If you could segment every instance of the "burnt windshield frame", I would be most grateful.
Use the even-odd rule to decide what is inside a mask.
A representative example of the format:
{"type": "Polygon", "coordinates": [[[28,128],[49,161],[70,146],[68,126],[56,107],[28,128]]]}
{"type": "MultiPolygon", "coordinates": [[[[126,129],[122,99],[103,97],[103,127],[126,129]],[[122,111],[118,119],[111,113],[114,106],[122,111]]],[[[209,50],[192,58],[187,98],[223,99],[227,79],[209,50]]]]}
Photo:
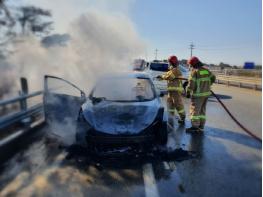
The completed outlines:
{"type": "MultiPolygon", "coordinates": [[[[151,90],[153,91],[153,97],[151,99],[137,100],[110,100],[106,98],[104,101],[117,102],[126,102],[124,103],[129,102],[147,102],[155,100],[157,97],[157,93],[154,87],[154,85],[151,79],[147,77],[130,77],[132,78],[148,80],[151,86],[151,90]]],[[[94,87],[89,95],[89,99],[92,100],[93,98],[97,98],[92,96],[94,95],[93,94],[96,88],[96,84],[95,87],[94,87]]],[[[123,76],[122,78],[124,78],[123,76]]]]}

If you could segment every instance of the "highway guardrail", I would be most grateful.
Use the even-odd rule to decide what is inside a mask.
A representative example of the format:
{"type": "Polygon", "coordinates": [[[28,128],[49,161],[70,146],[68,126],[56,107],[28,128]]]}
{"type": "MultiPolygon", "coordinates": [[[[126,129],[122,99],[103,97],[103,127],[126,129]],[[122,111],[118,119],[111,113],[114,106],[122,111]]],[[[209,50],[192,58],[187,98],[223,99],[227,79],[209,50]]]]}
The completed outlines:
{"type": "Polygon", "coordinates": [[[244,77],[229,75],[222,75],[218,74],[217,76],[216,74],[216,83],[220,84],[224,84],[229,85],[227,86],[234,85],[240,87],[251,87],[255,89],[256,90],[261,90],[262,88],[262,80],[261,78],[251,77],[244,77]]]}
{"type": "Polygon", "coordinates": [[[18,126],[20,130],[21,127],[27,127],[31,125],[34,121],[38,121],[37,117],[43,118],[44,116],[44,112],[42,98],[40,102],[32,106],[28,107],[28,99],[43,95],[43,91],[38,91],[28,94],[27,82],[25,78],[21,78],[21,83],[22,89],[19,96],[13,98],[0,101],[0,110],[2,110],[6,108],[6,106],[19,103],[20,107],[17,111],[11,110],[6,113],[0,115],[0,135],[5,137],[14,133],[16,131],[11,131],[10,127],[16,125],[16,129],[18,126]]]}

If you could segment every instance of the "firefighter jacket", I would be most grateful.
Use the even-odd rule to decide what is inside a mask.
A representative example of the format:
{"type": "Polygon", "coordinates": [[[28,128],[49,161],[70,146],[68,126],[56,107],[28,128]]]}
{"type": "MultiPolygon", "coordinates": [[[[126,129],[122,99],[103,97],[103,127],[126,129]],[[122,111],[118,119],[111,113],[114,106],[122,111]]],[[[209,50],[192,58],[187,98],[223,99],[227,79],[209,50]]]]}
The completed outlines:
{"type": "Polygon", "coordinates": [[[216,77],[207,69],[202,67],[198,69],[192,69],[192,70],[188,79],[189,83],[187,87],[187,94],[190,94],[193,98],[202,97],[207,97],[211,95],[211,86],[215,81],[216,77]]]}
{"type": "Polygon", "coordinates": [[[180,71],[178,67],[177,67],[175,68],[174,68],[169,71],[163,75],[162,74],[162,79],[167,80],[167,90],[170,91],[176,91],[181,93],[183,91],[182,80],[178,79],[176,79],[182,77],[181,71],[180,71]]]}

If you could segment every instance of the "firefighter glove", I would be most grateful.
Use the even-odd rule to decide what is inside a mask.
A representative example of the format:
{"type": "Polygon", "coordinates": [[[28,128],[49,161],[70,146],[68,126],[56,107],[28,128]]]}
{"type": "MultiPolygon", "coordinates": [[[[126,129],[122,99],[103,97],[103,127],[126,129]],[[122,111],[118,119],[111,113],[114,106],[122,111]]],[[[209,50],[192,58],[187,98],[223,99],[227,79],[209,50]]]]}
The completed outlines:
{"type": "Polygon", "coordinates": [[[161,80],[162,80],[162,76],[160,75],[159,74],[156,78],[156,79],[161,80]]]}

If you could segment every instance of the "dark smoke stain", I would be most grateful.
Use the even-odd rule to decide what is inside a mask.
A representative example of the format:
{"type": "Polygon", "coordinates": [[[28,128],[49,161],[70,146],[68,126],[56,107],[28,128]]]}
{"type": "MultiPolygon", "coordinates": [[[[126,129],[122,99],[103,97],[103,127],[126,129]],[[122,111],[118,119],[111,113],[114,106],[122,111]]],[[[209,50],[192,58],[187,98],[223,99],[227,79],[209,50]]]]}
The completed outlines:
{"type": "Polygon", "coordinates": [[[124,151],[115,151],[115,152],[104,150],[106,151],[96,151],[87,149],[77,145],[73,145],[66,148],[67,153],[66,160],[70,160],[74,159],[76,161],[81,165],[92,165],[99,170],[103,170],[105,166],[106,167],[116,168],[140,166],[146,163],[150,163],[168,161],[166,162],[177,161],[182,161],[187,160],[198,157],[197,153],[185,150],[181,148],[177,149],[157,148],[156,147],[149,149],[144,150],[140,149],[131,148],[124,151]]]}

